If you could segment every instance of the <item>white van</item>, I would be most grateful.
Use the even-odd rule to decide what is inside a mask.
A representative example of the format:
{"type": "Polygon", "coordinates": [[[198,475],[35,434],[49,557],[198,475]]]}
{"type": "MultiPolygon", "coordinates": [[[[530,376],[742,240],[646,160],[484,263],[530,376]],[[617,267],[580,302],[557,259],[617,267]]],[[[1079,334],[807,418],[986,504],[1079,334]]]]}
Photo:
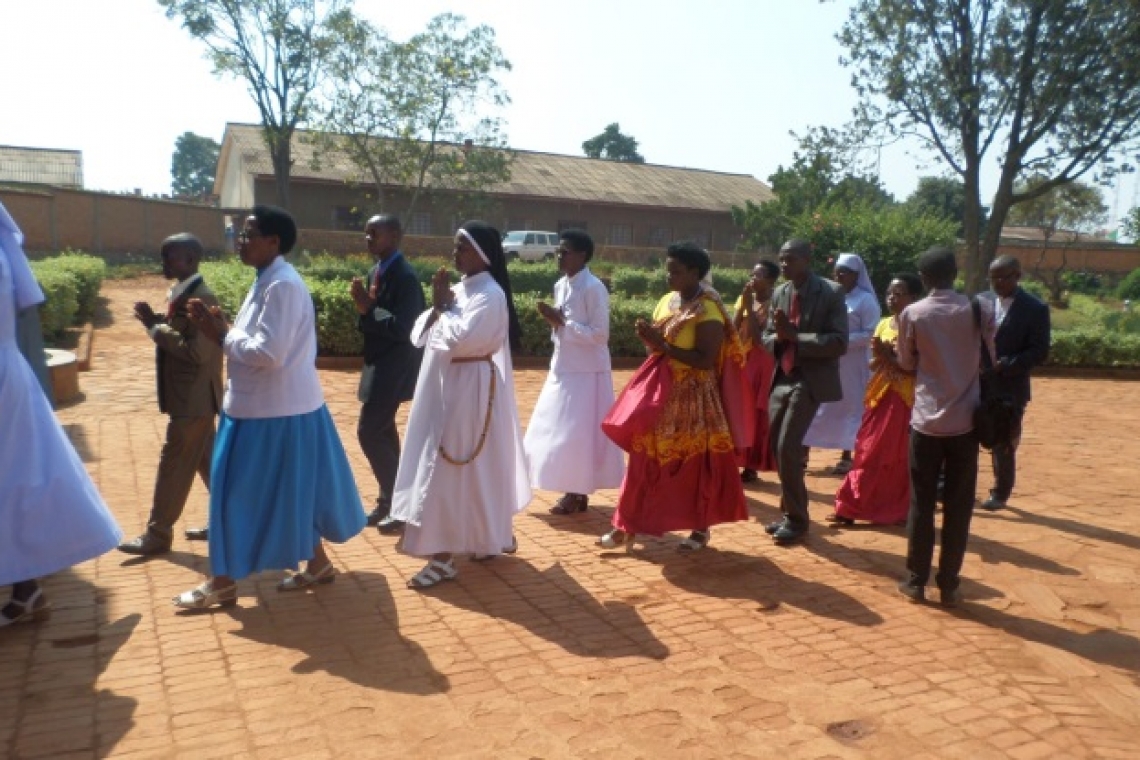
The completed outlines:
{"type": "Polygon", "coordinates": [[[533,262],[545,260],[553,260],[556,256],[560,238],[557,233],[540,231],[512,231],[505,234],[503,241],[503,249],[508,259],[518,259],[524,261],[533,262]]]}

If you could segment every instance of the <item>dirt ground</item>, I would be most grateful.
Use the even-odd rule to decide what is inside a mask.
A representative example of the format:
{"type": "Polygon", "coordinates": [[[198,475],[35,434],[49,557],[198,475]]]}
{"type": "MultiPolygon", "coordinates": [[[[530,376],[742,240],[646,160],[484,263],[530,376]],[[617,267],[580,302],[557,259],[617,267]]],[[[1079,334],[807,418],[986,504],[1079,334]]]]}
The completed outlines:
{"type": "MultiPolygon", "coordinates": [[[[675,552],[681,536],[667,536],[631,551],[599,552],[593,540],[606,530],[616,492],[599,493],[587,513],[567,518],[546,514],[558,494],[542,492],[516,521],[519,554],[480,564],[459,560],[459,579],[424,594],[404,588],[422,561],[396,553],[393,540],[370,530],[329,552],[343,575],[315,592],[278,594],[280,573],[266,573],[241,581],[239,606],[211,614],[176,614],[169,598],[197,584],[207,568],[205,545],[176,539],[173,553],[146,561],[113,552],[45,580],[54,611],[49,621],[0,631],[0,757],[529,758],[596,757],[649,758],[1135,758],[1140,729],[1140,564],[1139,385],[1122,381],[1039,379],[1026,422],[1018,484],[1007,511],[976,514],[964,575],[965,604],[956,611],[908,604],[893,588],[903,571],[905,538],[900,528],[832,529],[822,523],[839,479],[825,474],[836,452],[813,452],[809,481],[815,525],[806,545],[779,549],[760,528],[777,514],[778,487],[770,473],[748,490],[752,521],[714,529],[710,550],[688,556],[675,552]]],[[[145,525],[165,422],[155,406],[152,349],[130,306],[141,297],[160,304],[166,285],[153,278],[105,283],[106,309],[96,328],[91,371],[81,374],[82,399],[59,411],[60,418],[127,535],[137,535],[145,525]]],[[[322,371],[323,387],[367,503],[377,492],[355,438],[355,371],[322,371]]],[[[525,424],[546,372],[526,369],[515,374],[525,424]]],[[[196,483],[183,522],[202,524],[208,496],[196,483]]],[[[978,489],[990,484],[987,464],[978,489]]]]}

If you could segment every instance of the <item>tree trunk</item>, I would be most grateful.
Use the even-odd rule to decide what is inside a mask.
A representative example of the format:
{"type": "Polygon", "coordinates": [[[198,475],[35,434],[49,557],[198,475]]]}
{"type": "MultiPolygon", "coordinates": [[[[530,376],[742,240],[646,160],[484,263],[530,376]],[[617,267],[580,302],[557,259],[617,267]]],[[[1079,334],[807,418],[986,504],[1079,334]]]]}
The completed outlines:
{"type": "Polygon", "coordinates": [[[290,201],[290,178],[292,161],[291,154],[291,131],[281,131],[272,133],[266,128],[263,134],[267,146],[269,150],[274,171],[276,190],[276,201],[278,206],[288,209],[290,201]]]}
{"type": "Polygon", "coordinates": [[[972,293],[978,292],[980,288],[982,260],[980,238],[981,240],[981,219],[982,215],[980,195],[980,172],[977,160],[967,160],[966,169],[963,179],[964,183],[965,200],[963,218],[963,229],[965,244],[965,259],[964,276],[967,292],[972,293]]]}

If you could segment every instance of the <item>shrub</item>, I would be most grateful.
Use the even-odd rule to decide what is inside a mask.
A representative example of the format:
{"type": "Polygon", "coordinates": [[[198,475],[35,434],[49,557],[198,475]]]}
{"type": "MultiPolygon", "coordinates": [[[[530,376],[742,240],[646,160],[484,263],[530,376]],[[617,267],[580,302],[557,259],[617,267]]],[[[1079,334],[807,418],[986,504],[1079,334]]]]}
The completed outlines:
{"type": "Polygon", "coordinates": [[[349,283],[355,277],[365,278],[373,265],[371,258],[360,255],[341,257],[324,254],[312,257],[297,266],[298,270],[306,280],[312,280],[324,282],[339,280],[349,283]]]}
{"type": "MultiPolygon", "coordinates": [[[[641,357],[645,355],[644,347],[633,328],[637,318],[650,319],[657,299],[614,298],[611,302],[609,349],[612,357],[641,357]]],[[[536,303],[544,299],[537,294],[521,293],[513,297],[522,328],[522,349],[525,356],[551,356],[553,349],[549,325],[537,312],[536,303]]]]}
{"type": "Polygon", "coordinates": [[[45,296],[45,301],[40,307],[41,330],[45,338],[55,338],[61,335],[68,326],[72,325],[79,310],[75,280],[71,273],[49,265],[48,262],[36,261],[31,264],[33,272],[45,296]]]}
{"type": "Polygon", "coordinates": [[[510,277],[512,292],[517,293],[530,293],[541,294],[545,297],[549,297],[552,292],[554,284],[561,276],[556,263],[552,262],[530,263],[513,261],[508,264],[508,273],[510,277]]]}
{"type": "Polygon", "coordinates": [[[1123,300],[1135,300],[1140,299],[1140,267],[1132,271],[1122,280],[1117,289],[1117,296],[1123,300]]]}
{"type": "Polygon", "coordinates": [[[652,280],[656,279],[658,288],[663,287],[661,271],[653,272],[643,269],[624,267],[615,268],[610,277],[610,285],[613,294],[625,296],[644,296],[650,294],[652,280]]]}
{"type": "Polygon", "coordinates": [[[255,271],[236,260],[228,260],[220,262],[203,262],[200,266],[200,271],[208,286],[215,293],[225,317],[232,321],[239,310],[247,292],[255,279],[255,271]]]}
{"type": "Polygon", "coordinates": [[[349,293],[349,283],[345,280],[324,281],[306,278],[306,283],[310,291],[316,311],[316,318],[318,341],[318,354],[328,356],[357,356],[363,353],[363,338],[357,327],[358,313],[349,293]]]}
{"type": "Polygon", "coordinates": [[[1065,289],[1071,293],[1090,295],[1098,295],[1104,291],[1104,283],[1100,275],[1090,272],[1065,271],[1061,273],[1060,277],[1065,289]]]}
{"type": "Polygon", "coordinates": [[[101,286],[107,272],[106,262],[101,258],[74,251],[65,251],[62,255],[49,260],[55,266],[71,274],[75,280],[78,309],[74,319],[74,324],[81,324],[90,320],[94,315],[101,286]]]}
{"type": "Polygon", "coordinates": [[[751,273],[750,269],[735,269],[714,267],[712,271],[714,288],[718,291],[725,303],[730,309],[742,292],[745,285],[749,278],[751,273]]]}
{"type": "Polygon", "coordinates": [[[1049,357],[1045,364],[1053,366],[1096,368],[1140,368],[1140,335],[1133,335],[1111,332],[1075,330],[1071,331],[1053,331],[1049,357]]]}
{"type": "Polygon", "coordinates": [[[1037,298],[1044,303],[1048,304],[1050,300],[1051,296],[1048,289],[1045,284],[1037,280],[1031,280],[1023,277],[1020,281],[1019,284],[1023,289],[1037,298]]]}

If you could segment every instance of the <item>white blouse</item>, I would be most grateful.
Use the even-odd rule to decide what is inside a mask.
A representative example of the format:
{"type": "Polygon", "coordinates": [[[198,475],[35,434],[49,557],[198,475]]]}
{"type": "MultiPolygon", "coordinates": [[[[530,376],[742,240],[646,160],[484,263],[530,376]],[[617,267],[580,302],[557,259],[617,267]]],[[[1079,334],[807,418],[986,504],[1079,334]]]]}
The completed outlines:
{"type": "Polygon", "coordinates": [[[317,349],[314,305],[308,289],[295,269],[283,257],[279,256],[261,272],[246,297],[233,325],[223,343],[223,352],[227,359],[227,381],[223,409],[228,416],[236,418],[268,418],[307,414],[320,408],[324,401],[315,364],[317,349]]]}
{"type": "Polygon", "coordinates": [[[607,372],[611,370],[611,360],[608,346],[610,313],[608,292],[605,286],[587,267],[571,278],[564,276],[554,285],[554,308],[560,311],[565,321],[564,325],[552,331],[554,350],[551,362],[551,372],[578,373],[607,372]]]}

